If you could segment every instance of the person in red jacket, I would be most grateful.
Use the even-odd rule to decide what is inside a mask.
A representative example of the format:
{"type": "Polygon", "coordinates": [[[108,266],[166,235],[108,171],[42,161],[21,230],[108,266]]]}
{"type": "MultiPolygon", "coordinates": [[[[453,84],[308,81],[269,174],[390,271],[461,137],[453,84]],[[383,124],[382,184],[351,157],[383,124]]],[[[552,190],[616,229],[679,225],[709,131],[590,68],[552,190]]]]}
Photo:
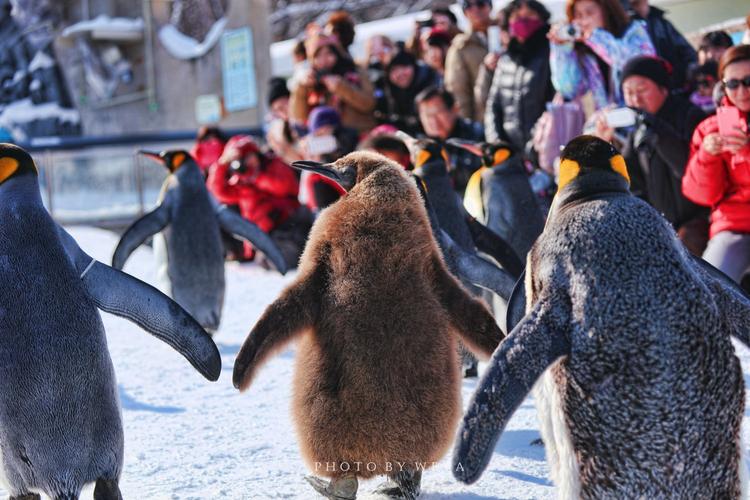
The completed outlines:
{"type": "Polygon", "coordinates": [[[698,125],[692,139],[691,154],[682,182],[682,190],[687,198],[698,204],[711,207],[710,241],[702,257],[739,283],[750,269],[750,136],[748,132],[748,118],[750,114],[750,46],[743,45],[729,48],[722,57],[719,66],[719,76],[722,82],[725,94],[722,105],[739,109],[740,120],[730,134],[724,130],[723,136],[719,131],[719,120],[716,115],[707,118],[698,125]]]}
{"type": "MultiPolygon", "coordinates": [[[[291,217],[299,207],[297,199],[299,185],[295,172],[277,157],[264,155],[250,136],[234,136],[227,143],[221,157],[209,170],[207,188],[221,203],[237,207],[241,215],[271,235],[291,217]]],[[[243,255],[244,259],[251,260],[254,256],[254,251],[251,245],[245,241],[243,255]]]]}
{"type": "Polygon", "coordinates": [[[205,178],[208,174],[209,167],[221,157],[227,140],[223,132],[217,127],[202,126],[199,130],[196,138],[196,142],[190,150],[190,154],[194,158],[205,178]]]}

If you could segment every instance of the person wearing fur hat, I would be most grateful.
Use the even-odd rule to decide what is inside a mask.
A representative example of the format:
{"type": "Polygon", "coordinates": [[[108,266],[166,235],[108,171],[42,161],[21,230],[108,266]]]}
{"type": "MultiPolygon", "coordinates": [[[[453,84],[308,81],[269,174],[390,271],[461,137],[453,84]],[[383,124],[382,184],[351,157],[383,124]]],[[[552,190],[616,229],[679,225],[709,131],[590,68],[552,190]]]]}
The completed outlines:
{"type": "Polygon", "coordinates": [[[366,71],[357,67],[334,36],[317,33],[306,40],[305,47],[310,67],[301,77],[297,86],[293,88],[290,100],[290,116],[293,123],[305,124],[312,109],[321,105],[328,105],[337,109],[344,125],[354,128],[361,132],[367,131],[375,125],[372,114],[375,104],[372,85],[366,71]]]}
{"type": "Polygon", "coordinates": [[[390,124],[411,135],[416,135],[422,131],[419,121],[415,104],[415,98],[423,89],[435,85],[437,76],[434,70],[417,59],[410,53],[404,50],[400,50],[392,58],[386,69],[383,79],[376,83],[375,95],[377,100],[375,116],[379,124],[390,124]]]}
{"type": "MultiPolygon", "coordinates": [[[[690,140],[695,128],[705,116],[702,110],[692,104],[684,97],[670,93],[672,80],[671,66],[667,61],[655,56],[639,56],[629,60],[622,69],[622,93],[626,105],[637,111],[636,127],[627,135],[623,151],[631,181],[631,192],[656,208],[673,225],[681,241],[695,255],[701,255],[708,240],[708,211],[687,199],[682,193],[681,184],[690,149],[690,140]]],[[[609,134],[604,134],[604,139],[611,139],[612,128],[609,134]]]]}

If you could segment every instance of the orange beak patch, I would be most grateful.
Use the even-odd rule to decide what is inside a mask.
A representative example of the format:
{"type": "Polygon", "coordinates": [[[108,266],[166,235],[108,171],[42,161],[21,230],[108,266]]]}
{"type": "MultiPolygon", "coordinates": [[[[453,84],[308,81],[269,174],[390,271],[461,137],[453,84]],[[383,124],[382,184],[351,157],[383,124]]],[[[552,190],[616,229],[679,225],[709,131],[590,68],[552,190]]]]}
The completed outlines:
{"type": "Polygon", "coordinates": [[[2,157],[0,160],[0,184],[2,183],[14,174],[18,170],[19,164],[17,160],[13,158],[7,157],[2,157]]]}
{"type": "Polygon", "coordinates": [[[493,165],[498,165],[502,163],[508,159],[510,155],[510,151],[507,149],[498,149],[494,154],[493,161],[493,165]]]}

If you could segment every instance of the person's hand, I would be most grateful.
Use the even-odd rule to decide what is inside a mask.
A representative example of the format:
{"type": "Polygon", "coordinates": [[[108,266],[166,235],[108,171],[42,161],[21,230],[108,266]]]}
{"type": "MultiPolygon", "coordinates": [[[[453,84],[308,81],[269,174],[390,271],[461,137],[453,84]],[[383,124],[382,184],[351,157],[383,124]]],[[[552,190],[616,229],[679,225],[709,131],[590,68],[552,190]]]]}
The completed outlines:
{"type": "Polygon", "coordinates": [[[615,131],[614,128],[610,127],[607,121],[605,113],[600,113],[595,122],[595,128],[594,135],[607,142],[611,142],[614,136],[615,131]]]}
{"type": "Polygon", "coordinates": [[[702,149],[708,153],[715,156],[721,154],[723,141],[721,136],[717,133],[713,133],[705,136],[702,143],[702,149]]]}
{"type": "Polygon", "coordinates": [[[301,84],[307,87],[313,87],[316,82],[316,77],[315,72],[312,68],[308,68],[302,75],[300,79],[300,84],[301,84]]]}
{"type": "Polygon", "coordinates": [[[557,45],[561,45],[566,44],[571,42],[571,39],[561,38],[558,35],[560,29],[567,23],[554,23],[550,29],[547,34],[547,38],[553,43],[557,45]]]}
{"type": "Polygon", "coordinates": [[[740,128],[735,126],[734,128],[736,132],[730,135],[721,136],[721,150],[732,154],[736,154],[750,143],[750,137],[740,128]]]}
{"type": "Polygon", "coordinates": [[[335,94],[340,87],[343,80],[341,76],[337,75],[326,75],[321,78],[322,82],[330,93],[335,94]]]}
{"type": "Polygon", "coordinates": [[[498,62],[501,54],[492,52],[486,55],[483,62],[487,69],[491,71],[495,71],[498,62]]]}

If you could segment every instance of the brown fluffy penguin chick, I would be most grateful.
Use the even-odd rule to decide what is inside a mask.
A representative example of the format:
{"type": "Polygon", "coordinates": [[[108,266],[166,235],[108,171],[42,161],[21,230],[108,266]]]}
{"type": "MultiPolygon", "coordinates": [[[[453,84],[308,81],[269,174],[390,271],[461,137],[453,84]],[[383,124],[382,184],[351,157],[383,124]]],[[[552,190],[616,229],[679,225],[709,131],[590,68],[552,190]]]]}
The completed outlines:
{"type": "Polygon", "coordinates": [[[235,363],[233,381],[240,390],[248,389],[258,367],[296,337],[299,341],[293,386],[293,413],[303,457],[316,474],[336,478],[349,470],[361,478],[398,472],[400,466],[413,469],[437,461],[451,445],[461,410],[459,361],[456,356],[458,339],[484,359],[491,355],[503,336],[485,305],[471,297],[445,267],[415,183],[399,165],[374,152],[354,152],[329,165],[297,161],[294,166],[314,170],[337,180],[349,193],[321,213],[312,230],[299,267],[298,276],[266,310],[245,341],[235,363]]]}

